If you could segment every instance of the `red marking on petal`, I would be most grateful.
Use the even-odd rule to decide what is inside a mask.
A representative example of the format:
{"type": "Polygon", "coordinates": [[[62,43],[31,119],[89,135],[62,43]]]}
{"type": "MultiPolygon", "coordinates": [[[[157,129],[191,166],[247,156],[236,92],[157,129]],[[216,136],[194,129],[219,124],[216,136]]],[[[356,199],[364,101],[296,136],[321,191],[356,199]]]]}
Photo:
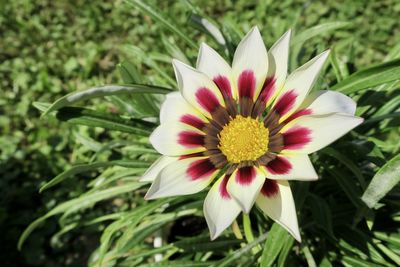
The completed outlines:
{"type": "Polygon", "coordinates": [[[203,178],[208,178],[215,169],[214,165],[210,162],[208,158],[206,159],[198,160],[191,163],[186,171],[187,175],[192,179],[190,180],[195,180],[203,178]]]}
{"type": "Polygon", "coordinates": [[[305,115],[309,115],[313,113],[311,109],[307,109],[307,108],[305,109],[301,109],[297,111],[291,115],[286,119],[284,123],[287,123],[295,119],[305,115]]]}
{"type": "Polygon", "coordinates": [[[286,158],[278,156],[276,158],[268,163],[266,167],[268,171],[272,174],[288,174],[292,168],[292,165],[286,158]]]}
{"type": "Polygon", "coordinates": [[[242,98],[247,97],[252,99],[254,95],[255,91],[256,79],[254,74],[253,71],[249,70],[244,70],[240,75],[238,81],[238,85],[239,97],[242,98]]]}
{"type": "Polygon", "coordinates": [[[219,107],[220,104],[217,98],[213,92],[209,89],[205,87],[201,87],[203,88],[199,88],[195,94],[197,100],[200,105],[207,111],[211,113],[213,111],[218,107],[219,107]]]}
{"type": "Polygon", "coordinates": [[[311,132],[309,129],[302,127],[295,127],[284,133],[283,134],[284,149],[289,149],[293,150],[302,148],[303,147],[311,141],[311,132]]]}
{"type": "Polygon", "coordinates": [[[187,159],[185,158],[199,157],[204,156],[203,152],[196,152],[198,153],[194,153],[183,155],[181,155],[178,159],[178,160],[187,159]]]}
{"type": "Polygon", "coordinates": [[[249,166],[238,169],[235,179],[239,184],[244,185],[248,185],[252,183],[256,176],[256,171],[252,166],[249,166]]]}
{"type": "Polygon", "coordinates": [[[265,181],[261,189],[261,194],[265,196],[266,197],[272,197],[276,196],[279,192],[279,187],[277,181],[269,179],[265,179],[265,181]]]}
{"type": "Polygon", "coordinates": [[[232,91],[230,82],[228,78],[224,76],[220,75],[213,79],[214,82],[217,86],[225,99],[233,98],[232,97],[232,91]]]}
{"type": "Polygon", "coordinates": [[[272,96],[276,88],[276,78],[273,76],[266,78],[261,92],[259,98],[260,101],[264,103],[267,103],[268,101],[272,96]]]}
{"type": "Polygon", "coordinates": [[[189,131],[183,131],[178,134],[178,143],[184,146],[191,147],[203,146],[204,144],[204,135],[201,135],[201,134],[189,131]]]}
{"type": "Polygon", "coordinates": [[[190,114],[184,114],[180,119],[180,121],[184,123],[194,127],[200,130],[205,126],[205,124],[202,120],[195,116],[190,114]]]}
{"type": "Polygon", "coordinates": [[[219,192],[221,196],[222,199],[226,199],[229,200],[231,198],[230,195],[227,190],[227,184],[229,179],[229,175],[225,175],[222,181],[219,186],[219,192]]]}
{"type": "Polygon", "coordinates": [[[282,116],[288,112],[294,105],[297,97],[298,96],[295,92],[294,90],[290,90],[282,95],[276,103],[274,107],[274,110],[281,116],[282,116]]]}

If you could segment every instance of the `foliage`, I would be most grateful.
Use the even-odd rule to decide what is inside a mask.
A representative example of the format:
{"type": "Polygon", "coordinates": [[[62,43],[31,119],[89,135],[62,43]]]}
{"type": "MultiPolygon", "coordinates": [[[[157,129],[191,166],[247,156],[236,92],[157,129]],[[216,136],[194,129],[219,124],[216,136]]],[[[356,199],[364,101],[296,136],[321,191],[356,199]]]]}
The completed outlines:
{"type": "Polygon", "coordinates": [[[86,252],[93,251],[88,260],[90,266],[253,266],[258,263],[262,266],[337,266],[395,266],[400,264],[399,199],[398,174],[392,168],[398,168],[399,139],[400,51],[398,36],[399,23],[393,12],[400,10],[396,1],[325,3],[296,1],[224,1],[203,5],[204,1],[166,1],[155,5],[153,1],[128,0],[114,4],[108,2],[89,5],[82,1],[73,3],[44,1],[37,5],[24,2],[6,5],[0,18],[9,28],[0,48],[3,62],[0,66],[1,88],[8,88],[0,106],[9,115],[0,117],[0,126],[5,129],[0,140],[2,144],[1,165],[6,178],[0,186],[5,189],[5,210],[0,212],[0,222],[12,245],[18,231],[35,217],[40,217],[30,225],[19,240],[22,252],[30,265],[55,266],[86,266],[86,252]],[[365,123],[333,145],[313,155],[313,162],[321,179],[314,183],[292,182],[303,242],[299,244],[255,209],[250,214],[255,240],[240,240],[241,221],[215,242],[210,241],[202,214],[202,204],[205,194],[144,202],[143,196],[149,185],[137,182],[141,174],[158,156],[148,141],[148,135],[157,124],[159,107],[167,88],[176,88],[170,61],[172,57],[194,64],[200,41],[207,41],[229,60],[239,39],[254,24],[259,24],[268,47],[289,27],[294,30],[290,67],[293,70],[316,54],[334,45],[329,66],[315,88],[339,90],[347,93],[360,104],[356,113],[365,118],[365,123]],[[123,88],[142,88],[138,90],[113,91],[114,87],[95,88],[62,97],[50,106],[49,102],[64,94],[95,85],[123,83],[123,88]],[[40,122],[36,118],[40,115],[29,104],[36,99],[35,107],[48,113],[40,122]],[[23,211],[39,207],[41,210],[22,218],[23,211]],[[153,236],[164,240],[162,247],[154,247],[153,236]],[[120,78],[110,71],[117,61],[120,78]],[[39,185],[43,194],[39,197],[33,193],[39,185]],[[164,261],[153,263],[158,254],[162,255],[164,261]],[[87,247],[81,254],[77,243],[87,247]],[[14,227],[9,235],[8,227],[14,227]],[[56,120],[69,122],[59,124],[56,120]]]}

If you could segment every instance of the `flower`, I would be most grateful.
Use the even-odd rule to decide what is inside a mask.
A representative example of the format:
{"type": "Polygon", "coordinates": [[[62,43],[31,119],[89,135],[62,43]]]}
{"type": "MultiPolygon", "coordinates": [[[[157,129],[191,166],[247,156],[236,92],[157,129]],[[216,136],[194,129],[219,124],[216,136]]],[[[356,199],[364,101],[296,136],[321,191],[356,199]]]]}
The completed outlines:
{"type": "Polygon", "coordinates": [[[291,32],[287,32],[273,45],[268,54],[258,28],[254,27],[239,44],[234,55],[232,67],[215,51],[206,44],[201,45],[196,69],[177,60],[173,60],[174,69],[180,91],[168,94],[160,112],[160,124],[151,135],[150,142],[163,156],[153,164],[143,176],[142,181],[154,181],[144,198],[149,199],[180,195],[194,194],[211,185],[204,203],[204,214],[210,230],[211,239],[215,239],[233,222],[240,212],[249,213],[255,203],[265,214],[285,228],[296,240],[301,241],[294,202],[288,180],[312,181],[318,178],[308,155],[328,145],[361,123],[364,119],[354,116],[356,107],[355,102],[341,93],[330,91],[310,92],[330,52],[323,52],[287,76],[288,55],[291,32]]]}

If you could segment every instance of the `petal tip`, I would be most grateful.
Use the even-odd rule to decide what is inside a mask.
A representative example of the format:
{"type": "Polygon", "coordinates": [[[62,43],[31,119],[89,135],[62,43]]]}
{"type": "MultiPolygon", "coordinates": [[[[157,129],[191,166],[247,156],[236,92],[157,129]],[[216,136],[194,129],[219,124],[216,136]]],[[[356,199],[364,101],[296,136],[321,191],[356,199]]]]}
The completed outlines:
{"type": "Polygon", "coordinates": [[[172,64],[174,68],[179,69],[185,65],[184,63],[179,60],[174,58],[173,60],[172,58],[172,64]]]}
{"type": "Polygon", "coordinates": [[[255,25],[251,28],[250,32],[253,33],[253,32],[258,33],[256,32],[260,33],[259,27],[256,25],[255,25]]]}
{"type": "Polygon", "coordinates": [[[153,131],[150,135],[149,137],[149,141],[150,143],[153,147],[155,149],[159,152],[158,148],[158,144],[157,139],[158,130],[161,125],[159,126],[155,129],[153,131]]]}
{"type": "Polygon", "coordinates": [[[326,60],[326,59],[329,55],[331,50],[329,49],[326,50],[320,54],[320,58],[324,60],[326,60]]]}
{"type": "Polygon", "coordinates": [[[219,235],[215,232],[213,233],[210,232],[210,240],[213,241],[218,238],[219,235]]]}
{"type": "Polygon", "coordinates": [[[290,39],[292,34],[292,29],[288,29],[284,34],[283,37],[286,39],[290,39]]]}
{"type": "Polygon", "coordinates": [[[259,26],[253,26],[247,35],[251,39],[255,38],[258,39],[263,40],[262,37],[261,33],[258,27],[259,26]]]}
{"type": "Polygon", "coordinates": [[[145,200],[152,200],[152,195],[153,194],[149,193],[149,190],[144,197],[145,200]]]}
{"type": "Polygon", "coordinates": [[[163,197],[158,194],[158,190],[156,191],[150,190],[153,188],[149,187],[151,188],[149,189],[144,197],[145,200],[153,200],[161,197],[163,197]]]}
{"type": "Polygon", "coordinates": [[[140,177],[138,181],[143,183],[148,182],[149,182],[150,178],[143,175],[141,178],[140,177]]]}
{"type": "Polygon", "coordinates": [[[200,51],[206,50],[211,48],[207,43],[203,42],[201,42],[200,47],[200,51]]]}

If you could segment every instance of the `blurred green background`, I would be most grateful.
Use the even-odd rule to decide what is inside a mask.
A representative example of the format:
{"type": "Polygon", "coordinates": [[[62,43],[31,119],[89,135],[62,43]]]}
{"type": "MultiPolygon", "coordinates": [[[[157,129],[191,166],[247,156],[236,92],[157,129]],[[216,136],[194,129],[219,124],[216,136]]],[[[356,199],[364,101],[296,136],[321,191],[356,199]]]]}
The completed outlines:
{"type": "MultiPolygon", "coordinates": [[[[59,123],[53,118],[40,119],[40,113],[32,105],[33,101],[50,102],[67,93],[97,85],[122,82],[115,65],[127,58],[125,44],[133,44],[146,52],[166,50],[160,39],[161,35],[169,34],[150,18],[122,1],[88,1],[78,0],[68,1],[54,0],[26,1],[22,0],[8,1],[0,0],[0,7],[0,221],[0,266],[85,266],[90,253],[98,246],[100,233],[89,227],[71,231],[60,240],[52,236],[59,230],[57,219],[50,219],[30,236],[20,253],[16,248],[17,239],[28,224],[61,202],[78,195],[85,190],[86,180],[80,179],[65,183],[55,189],[39,194],[38,190],[41,185],[73,164],[85,162],[87,151],[81,146],[91,141],[84,137],[89,133],[98,141],[109,140],[111,136],[98,129],[91,129],[59,123]]],[[[349,63],[350,69],[365,68],[372,64],[380,63],[394,46],[400,41],[400,2],[396,0],[366,1],[302,1],[296,0],[268,1],[191,1],[207,15],[217,21],[226,21],[241,25],[239,35],[256,23],[261,28],[265,42],[269,47],[282,32],[293,26],[297,32],[325,22],[343,21],[348,23],[345,28],[311,40],[306,44],[319,50],[335,44],[338,51],[346,51],[341,58],[349,63]]],[[[184,26],[189,18],[189,5],[183,1],[158,1],[156,6],[184,26]]],[[[139,60],[135,63],[140,74],[147,83],[159,84],[153,70],[139,60]]],[[[99,102],[97,108],[113,113],[113,106],[99,102]]],[[[173,80],[172,67],[165,62],[165,70],[173,80]]],[[[206,35],[198,35],[194,41],[198,44],[206,39],[206,35]]],[[[191,56],[195,55],[193,49],[183,48],[191,56]]],[[[393,145],[393,151],[398,152],[398,139],[393,145]]]]}

